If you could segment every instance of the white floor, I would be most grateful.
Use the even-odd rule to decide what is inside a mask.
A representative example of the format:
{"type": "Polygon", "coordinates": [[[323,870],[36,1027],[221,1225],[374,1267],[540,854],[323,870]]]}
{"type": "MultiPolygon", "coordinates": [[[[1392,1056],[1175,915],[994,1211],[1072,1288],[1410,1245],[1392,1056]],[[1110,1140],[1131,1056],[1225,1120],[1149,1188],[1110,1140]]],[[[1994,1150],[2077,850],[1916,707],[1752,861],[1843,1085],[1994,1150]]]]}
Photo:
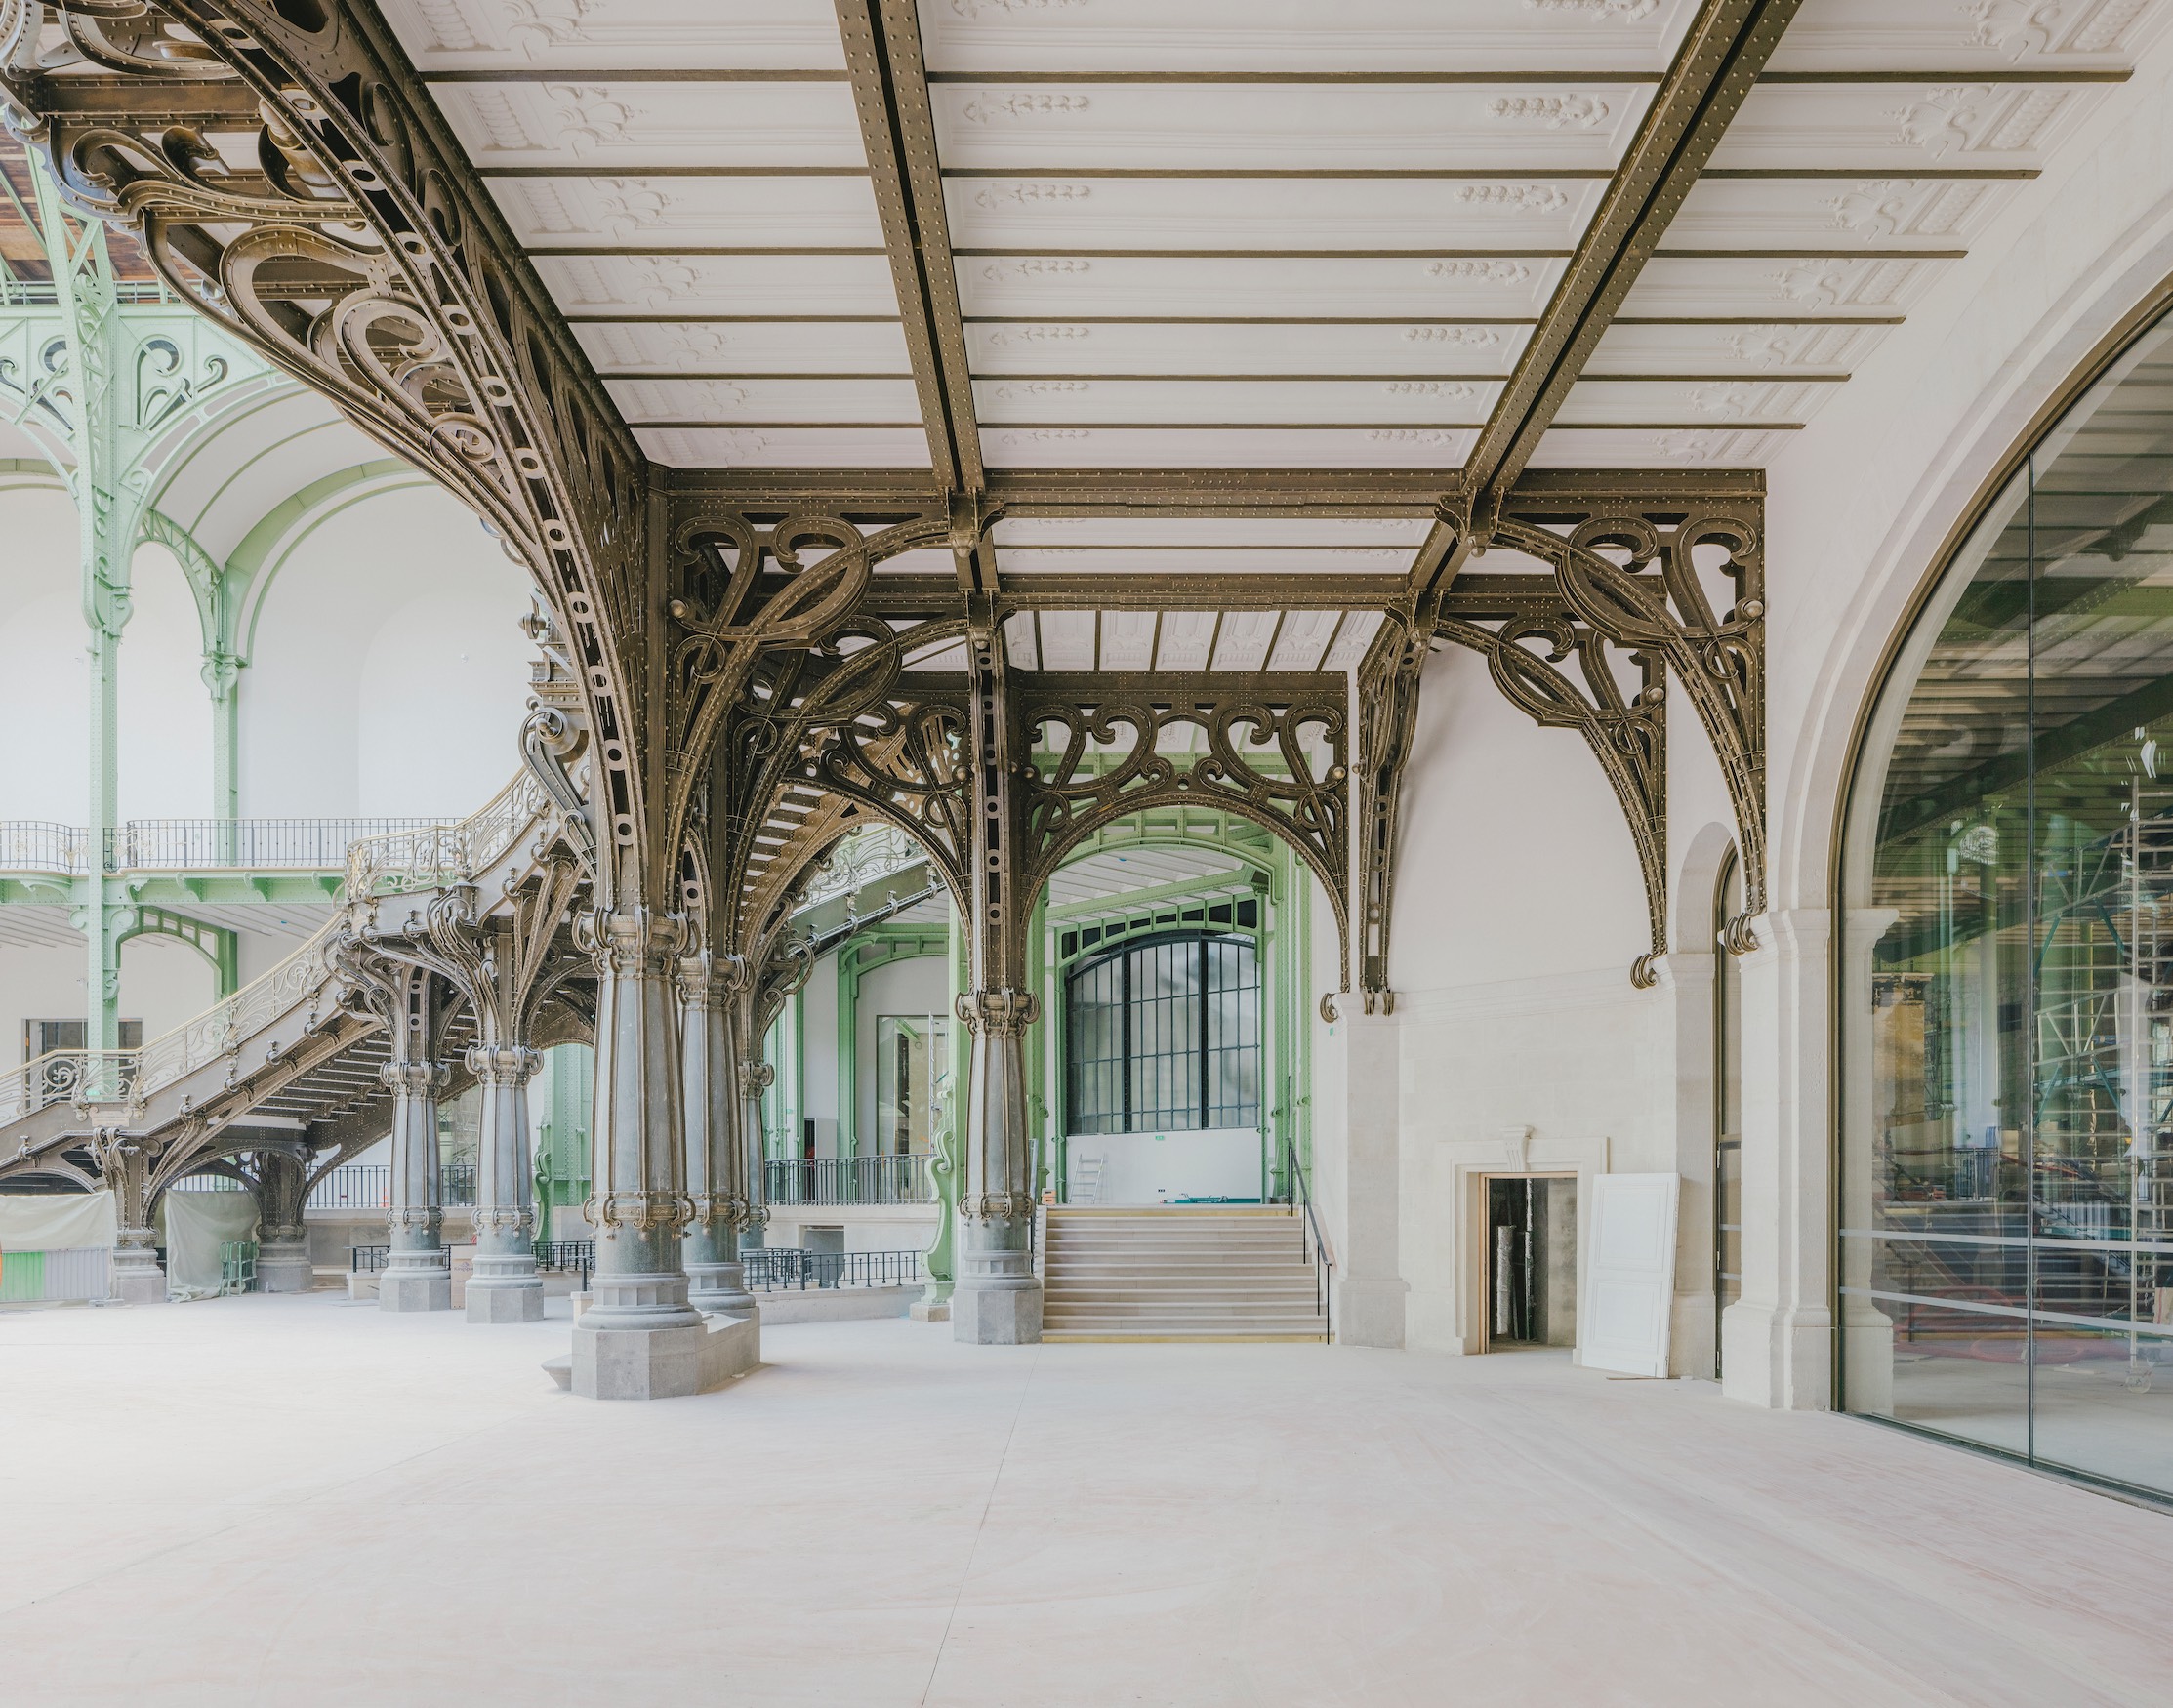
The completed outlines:
{"type": "Polygon", "coordinates": [[[721,1395],[648,1405],[598,1405],[557,1394],[536,1365],[565,1344],[565,1321],[507,1329],[381,1313],[326,1294],[149,1308],[0,1313],[0,1701],[14,1707],[378,1704],[972,1705],[2081,1705],[2162,1701],[2173,1651],[2173,1519],[1846,1418],[1764,1414],[1722,1402],[1709,1385],[1607,1380],[1543,1352],[1469,1360],[1298,1346],[960,1348],[943,1326],[895,1321],[781,1326],[765,1337],[769,1365],[721,1395]]]}

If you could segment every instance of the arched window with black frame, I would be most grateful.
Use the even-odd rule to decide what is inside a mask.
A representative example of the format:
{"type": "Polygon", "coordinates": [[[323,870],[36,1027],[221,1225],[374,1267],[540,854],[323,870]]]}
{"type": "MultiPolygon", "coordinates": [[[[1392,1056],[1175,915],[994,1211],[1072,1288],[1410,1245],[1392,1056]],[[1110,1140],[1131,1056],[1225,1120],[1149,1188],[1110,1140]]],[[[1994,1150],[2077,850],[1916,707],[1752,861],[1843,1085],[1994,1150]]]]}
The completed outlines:
{"type": "Polygon", "coordinates": [[[1258,1127],[1262,1067],[1260,977],[1255,948],[1250,938],[1211,932],[1171,932],[1132,942],[1076,965],[1067,977],[1067,1130],[1075,1135],[1258,1127]]]}

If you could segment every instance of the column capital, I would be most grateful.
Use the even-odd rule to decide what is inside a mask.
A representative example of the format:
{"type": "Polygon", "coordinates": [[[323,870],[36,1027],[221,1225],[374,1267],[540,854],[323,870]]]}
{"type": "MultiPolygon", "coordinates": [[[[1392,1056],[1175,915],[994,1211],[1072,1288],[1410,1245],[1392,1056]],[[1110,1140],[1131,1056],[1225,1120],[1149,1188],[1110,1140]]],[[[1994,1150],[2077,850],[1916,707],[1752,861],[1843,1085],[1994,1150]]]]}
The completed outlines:
{"type": "Polygon", "coordinates": [[[511,1087],[524,1085],[542,1066],[542,1055],[527,1046],[476,1044],[467,1048],[463,1060],[468,1071],[482,1084],[511,1087]]]}
{"type": "Polygon", "coordinates": [[[600,976],[610,978],[665,977],[687,947],[688,929],[684,915],[661,913],[642,906],[632,905],[610,910],[599,910],[576,916],[574,927],[575,944],[592,957],[600,976]]]}
{"type": "Polygon", "coordinates": [[[416,1062],[387,1062],[379,1067],[379,1076],[382,1083],[396,1093],[414,1096],[429,1096],[443,1090],[449,1081],[450,1074],[449,1066],[443,1062],[420,1061],[416,1062]]]}
{"type": "Polygon", "coordinates": [[[971,1032],[994,1038],[1021,1037],[1026,1027],[1040,1020],[1040,997],[1031,992],[1004,989],[963,993],[956,1000],[956,1013],[971,1032]]]}

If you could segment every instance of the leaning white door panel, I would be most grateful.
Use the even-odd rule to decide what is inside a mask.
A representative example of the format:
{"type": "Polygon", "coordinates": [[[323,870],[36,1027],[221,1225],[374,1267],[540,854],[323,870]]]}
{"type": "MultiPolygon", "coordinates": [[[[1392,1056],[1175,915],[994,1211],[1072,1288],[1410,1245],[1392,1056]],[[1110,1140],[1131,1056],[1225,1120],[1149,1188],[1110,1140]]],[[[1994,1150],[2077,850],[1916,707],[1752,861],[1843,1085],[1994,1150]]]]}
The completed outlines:
{"type": "Polygon", "coordinates": [[[1668,1373],[1679,1182],[1674,1173],[1615,1173],[1589,1176],[1588,1238],[1582,1295],[1578,1311],[1579,1362],[1588,1367],[1636,1375],[1665,1377],[1668,1373]]]}

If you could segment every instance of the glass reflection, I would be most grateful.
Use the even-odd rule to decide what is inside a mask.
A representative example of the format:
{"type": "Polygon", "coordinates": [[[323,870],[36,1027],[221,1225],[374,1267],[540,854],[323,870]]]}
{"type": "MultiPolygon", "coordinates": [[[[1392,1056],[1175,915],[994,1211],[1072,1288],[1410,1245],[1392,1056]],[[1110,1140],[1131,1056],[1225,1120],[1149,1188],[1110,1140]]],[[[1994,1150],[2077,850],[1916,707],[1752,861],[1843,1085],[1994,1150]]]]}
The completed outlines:
{"type": "Polygon", "coordinates": [[[2146,336],[2037,448],[1963,553],[1898,665],[1875,720],[1854,794],[1848,852],[1847,1008],[1841,1243],[1845,1403],[2111,1481],[2173,1491],[2173,379],[2162,328],[2146,336]]]}

